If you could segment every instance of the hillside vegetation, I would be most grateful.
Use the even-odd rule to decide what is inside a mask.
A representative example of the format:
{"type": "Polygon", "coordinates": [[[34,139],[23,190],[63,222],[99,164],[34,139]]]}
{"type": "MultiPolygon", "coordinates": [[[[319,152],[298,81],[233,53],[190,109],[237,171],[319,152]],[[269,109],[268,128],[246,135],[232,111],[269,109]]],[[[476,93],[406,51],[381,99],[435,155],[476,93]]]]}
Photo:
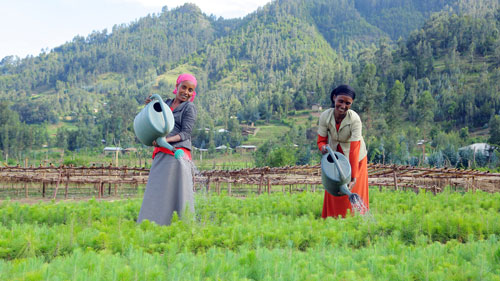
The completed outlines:
{"type": "MultiPolygon", "coordinates": [[[[242,125],[272,126],[281,125],[290,128],[267,142],[267,151],[271,153],[274,145],[297,145],[301,147],[293,158],[298,163],[311,162],[310,150],[314,148],[316,119],[295,124],[295,114],[316,104],[329,107],[329,91],[337,84],[350,83],[359,92],[354,107],[364,121],[370,161],[418,165],[421,148],[416,144],[423,139],[431,155],[425,162],[432,165],[466,165],[469,156],[458,151],[459,147],[477,141],[500,145],[500,74],[499,5],[497,0],[468,1],[464,0],[423,1],[417,0],[388,0],[324,1],[281,0],[272,2],[241,19],[225,19],[206,16],[196,5],[189,4],[170,10],[166,7],[158,14],[149,15],[132,23],[116,25],[111,31],[97,31],[85,37],[77,36],[70,42],[34,57],[19,58],[8,56],[0,60],[0,147],[3,159],[10,157],[22,159],[25,152],[45,145],[75,150],[119,143],[125,146],[137,145],[132,128],[133,117],[149,94],[158,93],[165,98],[170,97],[177,74],[191,71],[199,80],[197,100],[198,116],[194,138],[195,146],[211,149],[223,144],[233,147],[250,141],[241,132],[242,125]],[[474,131],[488,129],[487,136],[474,137],[474,131]],[[213,133],[216,128],[228,129],[228,134],[213,133]]],[[[499,159],[494,152],[482,158],[480,165],[497,165],[499,159]]]]}

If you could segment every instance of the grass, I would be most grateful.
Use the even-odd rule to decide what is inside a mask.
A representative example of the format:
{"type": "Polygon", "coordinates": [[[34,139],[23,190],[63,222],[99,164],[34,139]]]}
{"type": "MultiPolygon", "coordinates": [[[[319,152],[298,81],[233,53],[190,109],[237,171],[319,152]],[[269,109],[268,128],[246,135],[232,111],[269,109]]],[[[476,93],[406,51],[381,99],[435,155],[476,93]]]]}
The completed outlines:
{"type": "MultiPolygon", "coordinates": [[[[217,152],[211,156],[205,151],[202,155],[197,151],[193,151],[192,155],[193,161],[199,170],[222,169],[233,169],[250,168],[254,166],[254,160],[252,154],[245,152],[241,153],[234,151],[226,153],[217,152]]],[[[99,151],[93,151],[84,149],[78,152],[74,151],[65,151],[63,158],[63,164],[67,165],[71,164],[75,166],[80,166],[103,165],[107,166],[111,164],[116,166],[116,155],[112,153],[103,153],[99,151]]],[[[46,166],[51,163],[57,166],[61,163],[61,149],[49,148],[34,150],[24,155],[20,165],[25,167],[25,161],[27,166],[46,166]]],[[[152,159],[151,157],[153,149],[151,148],[138,153],[118,154],[118,166],[141,167],[151,167],[152,159]]]]}
{"type": "Polygon", "coordinates": [[[500,224],[498,219],[499,195],[480,192],[431,194],[371,189],[370,194],[370,216],[349,216],[345,219],[321,218],[323,192],[283,193],[279,192],[269,195],[238,197],[201,193],[195,195],[196,213],[180,220],[176,214],[170,226],[160,226],[147,221],[136,223],[142,200],[138,198],[112,201],[89,200],[85,202],[42,202],[35,204],[22,204],[7,200],[0,203],[0,280],[500,280],[500,250],[499,246],[500,224]]]}
{"type": "Polygon", "coordinates": [[[253,157],[251,153],[240,153],[234,151],[227,153],[221,153],[217,152],[216,154],[209,157],[206,153],[200,156],[200,152],[194,152],[192,155],[193,161],[198,170],[224,169],[228,169],[232,170],[235,169],[250,168],[254,166],[254,162],[253,157]]]}
{"type": "Polygon", "coordinates": [[[63,121],[61,121],[57,124],[50,124],[47,128],[47,129],[49,136],[56,136],[58,128],[65,128],[69,130],[76,130],[78,129],[76,125],[75,126],[73,122],[63,121]]]}
{"type": "Polygon", "coordinates": [[[282,136],[286,135],[292,126],[300,127],[301,126],[306,128],[315,127],[317,124],[320,112],[316,112],[311,110],[303,110],[299,111],[296,111],[294,115],[290,115],[286,118],[281,120],[272,120],[267,124],[256,124],[257,131],[256,129],[255,135],[249,135],[248,140],[243,143],[245,144],[260,146],[269,140],[275,140],[282,136]]]}
{"type": "MultiPolygon", "coordinates": [[[[116,165],[116,158],[114,154],[105,154],[99,151],[94,151],[83,149],[79,152],[73,151],[65,151],[62,163],[66,165],[71,164],[75,166],[87,166],[96,165],[98,166],[103,165],[108,166],[109,164],[116,165]]],[[[61,162],[61,149],[57,148],[41,148],[43,149],[33,150],[22,155],[22,161],[18,162],[22,166],[46,166],[51,163],[58,167],[61,162]]],[[[151,157],[152,153],[152,148],[151,150],[142,152],[142,155],[133,153],[127,154],[118,153],[118,166],[150,167],[152,161],[151,157]]],[[[11,165],[17,164],[17,160],[16,163],[11,163],[11,165]]]]}
{"type": "Polygon", "coordinates": [[[290,128],[288,126],[282,125],[261,125],[263,126],[258,126],[258,131],[254,134],[256,135],[249,135],[248,140],[244,143],[246,144],[250,144],[258,146],[263,144],[264,143],[268,140],[272,140],[284,135],[288,132],[290,128]]]}
{"type": "Polygon", "coordinates": [[[175,85],[175,83],[179,75],[179,73],[197,73],[198,69],[195,67],[190,66],[186,64],[185,64],[177,66],[175,69],[170,70],[163,74],[158,76],[156,82],[159,83],[159,81],[163,80],[167,82],[169,84],[175,85]]]}

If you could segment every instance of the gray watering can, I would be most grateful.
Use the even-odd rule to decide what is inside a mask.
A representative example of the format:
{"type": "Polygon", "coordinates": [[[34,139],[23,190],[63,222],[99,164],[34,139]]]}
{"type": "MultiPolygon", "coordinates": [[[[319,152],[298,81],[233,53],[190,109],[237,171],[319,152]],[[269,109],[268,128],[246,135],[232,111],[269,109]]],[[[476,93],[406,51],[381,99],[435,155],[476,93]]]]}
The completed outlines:
{"type": "Polygon", "coordinates": [[[334,152],[328,145],[327,147],[328,153],[324,155],[321,160],[322,178],[322,182],[324,187],[327,192],[334,196],[339,196],[348,195],[349,200],[352,204],[356,204],[363,201],[362,200],[359,195],[350,191],[348,185],[351,179],[351,167],[348,159],[342,154],[338,152],[334,152]]]}
{"type": "Polygon", "coordinates": [[[134,130],[137,137],[144,145],[153,146],[153,140],[160,146],[173,151],[176,159],[181,159],[184,155],[184,151],[180,149],[176,149],[165,140],[165,137],[174,129],[174,119],[173,114],[169,106],[165,104],[158,94],[155,94],[151,96],[152,101],[145,106],[136,116],[134,120],[134,130]]]}

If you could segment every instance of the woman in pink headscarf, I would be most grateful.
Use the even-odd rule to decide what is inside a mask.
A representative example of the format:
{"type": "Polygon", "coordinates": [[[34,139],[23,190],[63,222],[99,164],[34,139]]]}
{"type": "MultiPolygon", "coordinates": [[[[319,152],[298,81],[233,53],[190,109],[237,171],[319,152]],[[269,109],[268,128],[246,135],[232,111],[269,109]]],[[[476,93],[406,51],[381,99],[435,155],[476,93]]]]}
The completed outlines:
{"type": "MultiPolygon", "coordinates": [[[[181,217],[185,211],[194,212],[194,200],[192,174],[191,165],[185,163],[191,161],[191,134],[193,129],[197,114],[196,108],[193,103],[196,94],[195,89],[197,85],[197,80],[192,74],[181,74],[177,79],[175,88],[173,92],[175,95],[175,99],[168,99],[164,102],[171,108],[174,117],[175,123],[173,130],[166,137],[166,141],[174,147],[184,151],[184,159],[179,160],[174,157],[174,153],[170,150],[166,148],[160,147],[154,142],[153,162],[151,167],[142,205],[137,222],[147,219],[161,225],[169,225],[174,211],[181,217]]],[[[150,102],[151,98],[147,98],[146,104],[150,102]]]]}

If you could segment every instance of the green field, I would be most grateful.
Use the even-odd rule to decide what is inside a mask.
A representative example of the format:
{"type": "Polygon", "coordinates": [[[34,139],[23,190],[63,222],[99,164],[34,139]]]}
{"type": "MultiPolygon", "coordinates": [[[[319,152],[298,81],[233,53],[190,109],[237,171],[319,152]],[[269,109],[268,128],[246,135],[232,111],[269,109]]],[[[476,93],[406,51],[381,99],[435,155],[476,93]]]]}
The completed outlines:
{"type": "MultiPolygon", "coordinates": [[[[275,120],[267,124],[256,124],[256,130],[254,135],[249,135],[247,140],[242,144],[248,144],[260,146],[269,140],[275,140],[284,135],[289,131],[291,125],[308,127],[316,126],[318,113],[307,110],[299,111],[280,122],[275,120]],[[309,116],[314,115],[311,121],[309,116]]],[[[215,169],[232,169],[249,168],[255,165],[253,155],[250,151],[241,153],[234,151],[227,153],[218,152],[209,154],[205,153],[200,157],[200,153],[193,150],[193,160],[195,164],[200,170],[215,169]]],[[[63,156],[62,163],[67,164],[72,164],[76,166],[103,165],[116,164],[117,160],[115,155],[111,153],[106,154],[97,148],[93,149],[82,149],[79,151],[65,151],[63,156]]],[[[51,163],[57,166],[61,163],[61,149],[55,148],[41,148],[23,154],[22,159],[11,159],[8,165],[16,165],[18,162],[22,167],[24,164],[37,166],[41,165],[45,166],[51,163]]],[[[144,166],[149,167],[151,163],[151,157],[153,148],[139,148],[139,153],[124,154],[120,153],[118,156],[118,166],[144,166]]],[[[49,135],[55,136],[58,128],[62,127],[71,130],[76,130],[75,124],[67,121],[63,121],[56,125],[49,126],[49,135]]]]}
{"type": "Polygon", "coordinates": [[[0,280],[500,280],[500,194],[443,192],[435,196],[430,193],[397,192],[373,189],[370,195],[371,214],[367,217],[358,215],[344,219],[320,219],[323,193],[274,194],[248,197],[244,199],[200,193],[196,194],[196,214],[181,220],[175,218],[172,226],[160,226],[146,221],[139,225],[135,223],[140,207],[141,198],[115,201],[45,202],[30,204],[2,201],[0,209],[0,280]]]}
{"type": "Polygon", "coordinates": [[[248,140],[243,143],[248,144],[259,146],[267,141],[271,140],[275,140],[283,136],[290,130],[291,126],[302,126],[306,128],[310,128],[316,126],[319,118],[318,112],[314,112],[310,110],[301,110],[290,116],[280,121],[276,120],[272,120],[269,124],[259,123],[255,125],[256,129],[255,134],[248,136],[248,140]]]}

